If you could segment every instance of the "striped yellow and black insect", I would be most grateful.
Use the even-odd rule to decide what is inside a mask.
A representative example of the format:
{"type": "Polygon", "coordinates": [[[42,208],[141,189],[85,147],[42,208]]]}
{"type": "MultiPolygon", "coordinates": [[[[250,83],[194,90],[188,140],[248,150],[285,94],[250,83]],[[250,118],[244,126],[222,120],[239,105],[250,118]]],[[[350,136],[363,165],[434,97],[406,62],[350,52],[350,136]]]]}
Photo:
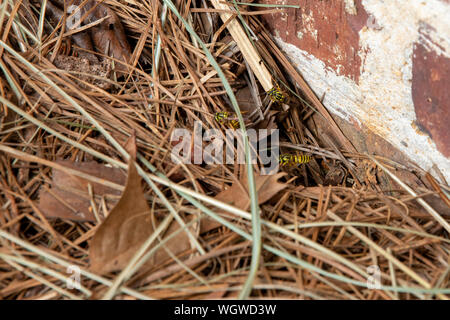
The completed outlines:
{"type": "Polygon", "coordinates": [[[279,157],[279,162],[281,166],[285,166],[289,165],[290,166],[302,164],[305,164],[311,161],[311,156],[309,155],[301,155],[285,154],[281,154],[279,157]]]}
{"type": "Polygon", "coordinates": [[[266,93],[270,98],[273,102],[277,102],[281,103],[285,101],[285,97],[283,94],[283,93],[278,85],[277,85],[273,87],[273,88],[266,92],[266,93]]]}
{"type": "Polygon", "coordinates": [[[231,114],[232,113],[226,112],[217,112],[214,117],[215,121],[219,123],[220,124],[228,124],[231,129],[238,129],[239,127],[239,121],[235,118],[230,118],[231,114]]]}
{"type": "Polygon", "coordinates": [[[221,124],[225,123],[224,122],[229,116],[230,115],[229,112],[217,112],[214,117],[215,121],[221,124]]]}

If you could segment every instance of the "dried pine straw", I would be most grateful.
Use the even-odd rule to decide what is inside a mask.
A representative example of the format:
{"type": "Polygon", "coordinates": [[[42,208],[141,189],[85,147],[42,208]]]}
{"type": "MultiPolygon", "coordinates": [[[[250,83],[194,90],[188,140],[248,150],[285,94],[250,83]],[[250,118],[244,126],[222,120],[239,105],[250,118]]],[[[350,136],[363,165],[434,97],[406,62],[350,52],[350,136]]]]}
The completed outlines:
{"type": "MultiPolygon", "coordinates": [[[[447,299],[450,295],[448,186],[443,178],[427,175],[414,165],[358,153],[345,137],[321,103],[276,45],[260,20],[260,16],[283,8],[249,6],[231,1],[214,1],[216,8],[208,1],[164,2],[144,0],[137,2],[109,0],[101,2],[116,13],[132,49],[129,55],[122,54],[121,41],[113,38],[104,51],[98,41],[88,50],[79,47],[88,36],[106,37],[100,19],[68,31],[63,22],[50,17],[51,9],[43,10],[41,0],[3,1],[0,11],[0,94],[0,299],[231,299],[249,297],[255,299],[447,299]],[[137,141],[139,174],[143,177],[145,196],[153,215],[160,221],[172,215],[186,225],[179,233],[196,226],[197,232],[189,232],[191,247],[149,267],[141,261],[130,263],[124,271],[99,275],[90,271],[89,246],[102,218],[112,209],[105,199],[90,193],[96,220],[84,221],[49,217],[39,205],[39,196],[51,187],[56,169],[117,191],[123,191],[124,186],[65,166],[55,160],[66,160],[78,163],[93,161],[126,170],[129,156],[123,146],[134,131],[137,141]],[[226,129],[214,119],[215,112],[235,112],[241,126],[257,128],[280,128],[281,152],[313,156],[308,164],[283,168],[283,189],[258,206],[255,190],[260,168],[253,164],[253,175],[247,175],[246,165],[177,164],[171,161],[170,153],[175,144],[169,140],[175,127],[194,131],[194,121],[201,121],[203,128],[226,129]],[[250,190],[247,205],[237,208],[215,197],[232,185],[237,191],[250,190]],[[317,136],[317,129],[307,121],[313,116],[324,117],[334,133],[334,138],[317,136]],[[269,85],[278,84],[288,99],[282,104],[272,103],[265,93],[269,85]],[[77,266],[81,273],[81,288],[68,289],[66,280],[70,266],[77,266]],[[230,35],[229,25],[244,29],[247,49],[230,35]],[[373,265],[380,269],[381,288],[368,288],[366,281],[372,277],[373,265]],[[412,176],[415,184],[408,186],[402,179],[412,176]],[[263,67],[255,72],[255,62],[263,67]],[[260,248],[260,259],[254,257],[260,248]],[[230,10],[222,10],[227,2],[230,10]],[[210,55],[218,62],[215,67],[210,55]]],[[[145,256],[166,245],[176,233],[162,238],[145,256]]],[[[108,200],[117,201],[117,194],[108,200]]]]}

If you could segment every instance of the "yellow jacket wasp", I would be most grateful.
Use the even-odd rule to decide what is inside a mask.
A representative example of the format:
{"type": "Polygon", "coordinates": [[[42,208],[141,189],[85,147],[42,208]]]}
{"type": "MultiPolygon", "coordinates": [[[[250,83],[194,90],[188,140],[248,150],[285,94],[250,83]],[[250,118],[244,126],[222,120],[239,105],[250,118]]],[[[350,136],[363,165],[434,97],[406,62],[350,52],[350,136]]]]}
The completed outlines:
{"type": "Polygon", "coordinates": [[[299,155],[285,154],[281,154],[279,157],[279,162],[281,166],[292,165],[306,164],[306,163],[310,162],[310,161],[312,157],[309,155],[299,155]]]}
{"type": "Polygon", "coordinates": [[[277,85],[273,87],[273,88],[266,92],[266,93],[270,98],[273,102],[277,102],[281,103],[284,102],[285,98],[279,86],[277,85]]]}
{"type": "Polygon", "coordinates": [[[215,121],[219,123],[220,124],[228,124],[231,129],[238,129],[239,127],[239,122],[235,116],[235,115],[231,113],[229,112],[217,112],[214,117],[215,121]],[[233,117],[229,117],[232,116],[233,115],[233,117]]]}

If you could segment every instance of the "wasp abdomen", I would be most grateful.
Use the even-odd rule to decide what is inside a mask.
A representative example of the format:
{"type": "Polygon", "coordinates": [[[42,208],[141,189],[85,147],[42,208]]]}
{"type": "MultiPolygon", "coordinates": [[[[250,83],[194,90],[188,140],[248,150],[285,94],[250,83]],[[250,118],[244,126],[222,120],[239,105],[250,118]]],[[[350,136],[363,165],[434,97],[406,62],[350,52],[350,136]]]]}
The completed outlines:
{"type": "Polygon", "coordinates": [[[294,165],[305,164],[311,161],[311,156],[309,155],[297,155],[285,154],[281,154],[279,158],[279,162],[281,166],[290,165],[294,165]]]}

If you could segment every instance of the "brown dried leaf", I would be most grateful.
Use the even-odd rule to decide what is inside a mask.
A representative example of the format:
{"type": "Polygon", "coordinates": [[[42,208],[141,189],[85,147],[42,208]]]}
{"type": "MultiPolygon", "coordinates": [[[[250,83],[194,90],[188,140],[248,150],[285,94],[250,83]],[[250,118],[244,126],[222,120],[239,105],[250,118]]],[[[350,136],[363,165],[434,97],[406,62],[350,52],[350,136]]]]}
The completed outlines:
{"type": "MultiPolygon", "coordinates": [[[[91,33],[92,40],[96,49],[100,52],[126,63],[130,62],[132,54],[130,47],[126,38],[124,29],[118,17],[112,9],[103,4],[99,4],[92,15],[95,17],[90,19],[98,20],[106,16],[110,16],[98,25],[92,28],[91,33]]],[[[127,72],[127,67],[121,64],[116,64],[116,70],[124,72],[127,72]]]]}
{"type": "MultiPolygon", "coordinates": [[[[95,222],[96,219],[92,210],[88,188],[88,184],[91,184],[94,195],[100,196],[104,196],[107,203],[111,207],[115,204],[110,196],[120,196],[120,191],[105,186],[101,184],[91,182],[79,177],[71,175],[61,170],[53,170],[52,186],[50,190],[41,189],[40,193],[39,208],[45,216],[80,221],[86,221],[95,222]]],[[[120,185],[125,185],[125,176],[122,170],[115,168],[111,168],[93,161],[89,162],[76,162],[66,160],[55,162],[68,168],[77,170],[95,177],[110,181],[120,185]]],[[[99,202],[97,201],[95,206],[99,207],[99,202]]]]}
{"type": "MultiPolygon", "coordinates": [[[[132,52],[126,37],[123,26],[115,12],[111,8],[104,4],[93,0],[87,2],[82,6],[83,0],[74,0],[73,5],[80,7],[81,16],[88,12],[87,18],[83,22],[85,24],[92,23],[106,17],[109,17],[91,28],[85,33],[81,32],[71,36],[78,45],[84,49],[91,50],[96,49],[96,51],[126,63],[130,62],[132,52]]],[[[52,0],[60,7],[59,9],[50,3],[49,8],[50,13],[59,20],[62,19],[64,3],[64,0],[52,0]]],[[[120,72],[127,72],[127,68],[120,63],[116,63],[115,69],[120,72]]]]}
{"type": "MultiPolygon", "coordinates": [[[[278,193],[287,187],[287,184],[278,182],[279,179],[287,173],[281,172],[274,175],[255,175],[255,182],[258,195],[258,204],[262,204],[268,201],[278,193]]],[[[246,173],[241,181],[241,183],[245,190],[238,184],[234,184],[229,188],[219,193],[215,198],[216,199],[234,206],[241,209],[245,210],[249,207],[250,201],[248,190],[247,176],[246,173]]],[[[220,226],[219,223],[210,219],[205,219],[201,225],[201,233],[207,232],[220,226]]]]}
{"type": "MultiPolygon", "coordinates": [[[[91,38],[88,32],[79,32],[71,36],[76,45],[88,51],[94,51],[94,49],[91,38]]],[[[61,9],[51,3],[53,2],[47,2],[46,11],[51,18],[55,20],[55,22],[62,21],[64,16],[64,12],[62,8],[64,7],[64,3],[61,3],[61,1],[55,1],[60,5],[61,9]]],[[[88,59],[91,63],[98,63],[98,58],[93,54],[84,51],[80,51],[79,53],[81,57],[88,59]]],[[[70,28],[69,22],[70,21],[66,20],[66,28],[70,28]]],[[[81,12],[83,15],[85,11],[81,10],[81,12]]],[[[79,5],[79,3],[77,4],[74,3],[74,5],[79,5]]]]}
{"type": "MultiPolygon", "coordinates": [[[[127,184],[120,200],[97,230],[90,244],[90,250],[91,270],[100,274],[121,270],[125,267],[138,249],[151,235],[154,231],[156,227],[152,221],[156,221],[147,203],[141,184],[141,178],[138,173],[134,163],[135,153],[135,137],[129,140],[133,143],[126,143],[132,159],[129,164],[127,184]]],[[[165,248],[159,249],[147,263],[146,266],[151,267],[160,263],[169,257],[166,250],[167,248],[175,255],[190,249],[190,245],[189,240],[185,232],[181,232],[165,244],[165,248]]],[[[165,234],[170,234],[179,229],[179,224],[173,221],[165,234]]]]}
{"type": "MultiPolygon", "coordinates": [[[[283,176],[287,174],[283,172],[273,175],[255,175],[255,182],[258,195],[258,204],[262,204],[266,202],[282,190],[287,187],[287,184],[277,182],[283,176]]],[[[250,202],[248,191],[247,175],[244,175],[244,179],[241,179],[241,183],[245,190],[245,192],[239,184],[233,184],[233,186],[228,189],[223,191],[216,196],[215,199],[228,203],[241,209],[246,210],[250,202]]]]}

